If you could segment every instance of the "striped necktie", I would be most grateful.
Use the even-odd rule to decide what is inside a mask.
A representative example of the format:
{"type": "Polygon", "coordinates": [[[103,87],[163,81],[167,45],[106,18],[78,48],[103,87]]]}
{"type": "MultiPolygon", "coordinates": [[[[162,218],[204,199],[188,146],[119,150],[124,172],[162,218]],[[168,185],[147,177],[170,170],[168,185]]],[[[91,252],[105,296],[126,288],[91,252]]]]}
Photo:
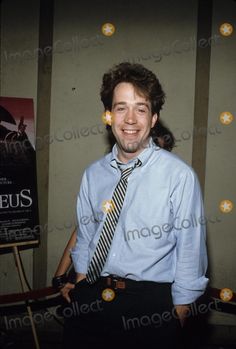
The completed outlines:
{"type": "Polygon", "coordinates": [[[112,198],[113,210],[108,211],[101,233],[93,256],[88,268],[86,278],[89,283],[92,284],[100,277],[101,273],[106,261],[110,248],[119,217],[122,207],[124,200],[128,182],[127,179],[133,170],[137,167],[141,166],[142,162],[138,159],[134,166],[121,171],[121,177],[113,193],[112,198]]]}

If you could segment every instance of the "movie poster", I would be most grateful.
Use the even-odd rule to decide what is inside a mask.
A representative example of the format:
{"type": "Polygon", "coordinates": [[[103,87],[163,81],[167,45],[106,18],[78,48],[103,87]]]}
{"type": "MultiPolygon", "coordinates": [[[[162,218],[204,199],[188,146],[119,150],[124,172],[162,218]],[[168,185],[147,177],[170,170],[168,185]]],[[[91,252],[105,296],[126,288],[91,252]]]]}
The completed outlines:
{"type": "Polygon", "coordinates": [[[38,206],[37,191],[36,160],[34,123],[34,114],[33,99],[25,98],[0,97],[0,244],[6,244],[40,239],[39,238],[38,206]]]}

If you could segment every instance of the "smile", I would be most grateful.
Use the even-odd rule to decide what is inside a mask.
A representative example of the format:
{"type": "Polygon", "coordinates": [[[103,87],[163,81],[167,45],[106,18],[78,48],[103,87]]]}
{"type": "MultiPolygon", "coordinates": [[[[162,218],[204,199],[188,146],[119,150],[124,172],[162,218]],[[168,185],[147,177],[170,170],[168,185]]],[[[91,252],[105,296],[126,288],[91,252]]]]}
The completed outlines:
{"type": "Polygon", "coordinates": [[[123,129],[123,132],[127,134],[134,134],[138,133],[138,130],[129,130],[123,129]]]}

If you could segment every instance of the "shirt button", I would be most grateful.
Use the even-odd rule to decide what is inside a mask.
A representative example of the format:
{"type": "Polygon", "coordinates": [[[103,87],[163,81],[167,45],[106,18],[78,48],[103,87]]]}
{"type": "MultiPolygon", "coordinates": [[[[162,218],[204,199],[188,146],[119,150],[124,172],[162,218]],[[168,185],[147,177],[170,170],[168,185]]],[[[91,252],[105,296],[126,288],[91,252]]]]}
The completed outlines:
{"type": "Polygon", "coordinates": [[[114,253],[111,255],[114,257],[117,255],[114,253]]]}

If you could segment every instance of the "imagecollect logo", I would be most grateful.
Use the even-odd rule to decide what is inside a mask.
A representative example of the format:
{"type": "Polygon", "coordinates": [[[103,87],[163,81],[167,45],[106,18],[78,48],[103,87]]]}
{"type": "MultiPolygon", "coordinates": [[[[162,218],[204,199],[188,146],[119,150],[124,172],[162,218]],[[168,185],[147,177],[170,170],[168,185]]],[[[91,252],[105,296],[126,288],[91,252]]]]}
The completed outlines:
{"type": "MultiPolygon", "coordinates": [[[[125,318],[125,316],[122,316],[122,322],[123,326],[126,331],[143,327],[152,326],[159,328],[163,324],[170,321],[174,318],[180,320],[175,310],[174,306],[171,311],[165,311],[161,313],[145,314],[142,317],[125,318]]],[[[209,304],[198,304],[192,303],[189,308],[187,314],[186,312],[185,318],[192,316],[196,316],[200,314],[205,314],[209,311],[216,310],[221,312],[221,308],[218,307],[218,303],[221,303],[221,301],[216,299],[213,301],[209,302],[209,304]]]]}

